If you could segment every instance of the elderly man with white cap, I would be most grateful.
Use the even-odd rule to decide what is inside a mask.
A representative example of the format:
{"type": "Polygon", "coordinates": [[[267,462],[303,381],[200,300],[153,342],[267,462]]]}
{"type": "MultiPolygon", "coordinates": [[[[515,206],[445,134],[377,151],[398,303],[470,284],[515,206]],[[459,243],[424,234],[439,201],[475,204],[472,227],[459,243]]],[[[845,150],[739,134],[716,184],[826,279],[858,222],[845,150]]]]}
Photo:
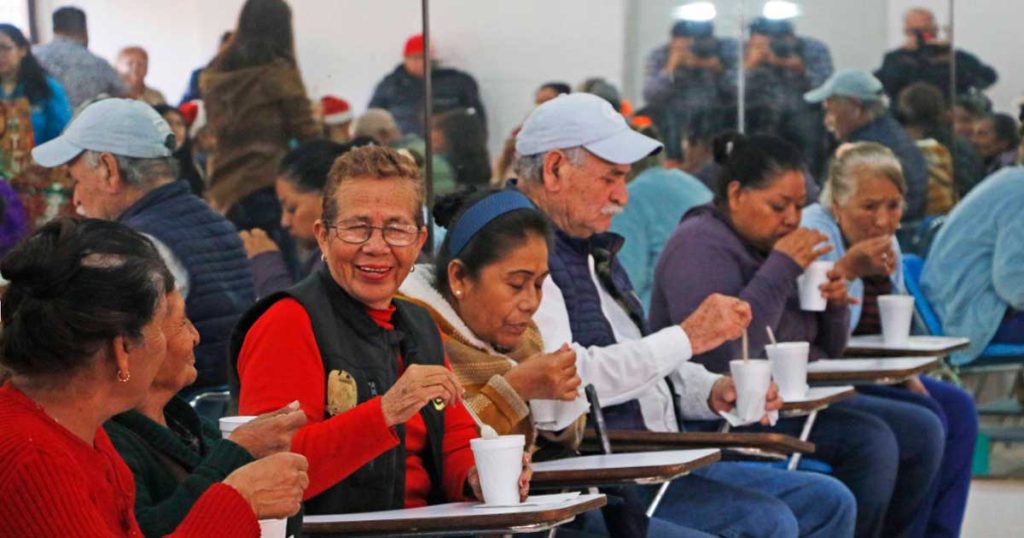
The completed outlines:
{"type": "MultiPolygon", "coordinates": [[[[605,100],[583,93],[560,96],[539,106],[529,115],[516,139],[517,186],[549,217],[557,230],[549,258],[551,277],[544,282],[542,303],[534,318],[549,352],[569,341],[577,354],[577,367],[584,384],[595,385],[609,428],[676,432],[684,419],[718,419],[718,412],[731,410],[736,396],[731,378],[714,375],[687,359],[741,335],[751,318],[749,305],[737,299],[713,294],[683,323],[651,333],[640,303],[625,272],[615,256],[623,238],[608,232],[612,217],[629,201],[625,180],[631,164],[663,148],[660,143],[633,131],[605,100]]],[[[851,493],[832,477],[733,463],[716,463],[672,483],[651,520],[648,536],[679,536],[694,531],[716,535],[741,536],[849,536],[853,533],[855,506],[851,493]]],[[[585,399],[567,403],[536,403],[533,418],[541,429],[559,430],[588,409],[585,399]]],[[[774,387],[769,391],[767,412],[778,408],[781,404],[774,387]]],[[[643,488],[640,497],[653,498],[654,490],[643,488]]]]}
{"type": "Polygon", "coordinates": [[[69,173],[74,181],[73,199],[79,213],[88,217],[118,221],[150,237],[167,263],[186,302],[186,313],[200,333],[201,342],[195,351],[198,379],[190,390],[226,384],[227,341],[237,319],[254,301],[252,275],[242,243],[234,226],[191,193],[188,183],[177,178],[177,166],[172,154],[174,138],[169,126],[152,107],[139,101],[123,99],[106,99],[91,104],[82,111],[59,137],[34,148],[32,155],[44,167],[69,166],[69,173]]]}
{"type": "Polygon", "coordinates": [[[924,216],[927,202],[928,174],[926,161],[914,142],[906,134],[902,127],[890,114],[882,83],[867,71],[844,70],[835,73],[819,87],[805,94],[804,99],[810,103],[822,103],[825,114],[824,121],[827,128],[839,142],[874,142],[882,144],[894,152],[899,160],[907,183],[906,208],[903,217],[904,222],[918,220],[924,216]]]}

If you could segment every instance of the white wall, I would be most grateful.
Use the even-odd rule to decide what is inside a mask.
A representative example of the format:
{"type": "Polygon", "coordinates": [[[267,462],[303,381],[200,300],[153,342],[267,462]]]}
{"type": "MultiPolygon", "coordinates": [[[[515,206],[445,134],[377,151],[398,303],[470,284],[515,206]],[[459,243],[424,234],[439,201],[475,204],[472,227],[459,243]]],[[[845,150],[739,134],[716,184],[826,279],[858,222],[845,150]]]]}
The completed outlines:
{"type": "MultiPolygon", "coordinates": [[[[435,0],[431,2],[432,33],[438,55],[446,64],[469,71],[477,78],[490,123],[492,153],[531,108],[534,89],[546,80],[559,79],[576,83],[590,76],[601,75],[618,84],[622,81],[625,0],[601,0],[598,8],[593,0],[517,0],[513,1],[435,0]]],[[[331,92],[349,100],[357,112],[364,110],[376,83],[400,61],[405,38],[420,31],[420,1],[414,0],[292,0],[298,60],[311,97],[331,92]]],[[[221,33],[233,27],[243,0],[39,0],[40,32],[45,41],[51,32],[49,16],[53,8],[71,3],[84,9],[88,16],[92,51],[113,60],[120,46],[142,44],[150,53],[149,84],[164,92],[175,104],[184,90],[190,70],[209,62],[221,33]]]]}
{"type": "Polygon", "coordinates": [[[1021,31],[1021,9],[1024,5],[1018,0],[972,0],[968,2],[958,2],[954,16],[956,32],[956,46],[977,55],[981,60],[993,66],[999,72],[999,80],[986,92],[992,100],[996,109],[1016,116],[1018,111],[1014,102],[1024,94],[1024,64],[1021,59],[1024,36],[1021,31]]]}
{"type": "MultiPolygon", "coordinates": [[[[622,87],[627,97],[640,104],[644,58],[649,51],[667,40],[672,10],[681,0],[433,0],[431,13],[436,49],[444,62],[469,71],[477,78],[489,114],[492,152],[531,107],[533,90],[543,81],[559,79],[575,84],[590,76],[603,76],[622,87]]],[[[292,0],[300,65],[311,96],[333,93],[349,99],[356,111],[363,111],[377,81],[399,62],[403,40],[420,29],[419,0],[292,0]]],[[[55,6],[74,4],[88,11],[93,51],[112,59],[121,46],[138,43],[150,50],[151,62],[149,82],[176,102],[184,89],[190,70],[209,61],[221,33],[233,26],[243,0],[38,0],[39,30],[45,40],[50,34],[49,14],[55,6]]],[[[876,69],[885,51],[901,42],[901,15],[910,6],[923,5],[935,10],[941,23],[948,19],[947,0],[810,0],[803,2],[803,15],[796,24],[799,33],[824,40],[831,48],[836,68],[876,69]]],[[[1017,0],[960,0],[956,12],[957,44],[998,68],[1001,79],[990,92],[998,109],[1007,110],[1024,88],[1024,73],[1015,55],[1019,47],[1017,0]]],[[[720,1],[719,34],[737,36],[736,15],[740,0],[720,1]]],[[[745,0],[749,14],[759,10],[758,0],[745,0]]]]}

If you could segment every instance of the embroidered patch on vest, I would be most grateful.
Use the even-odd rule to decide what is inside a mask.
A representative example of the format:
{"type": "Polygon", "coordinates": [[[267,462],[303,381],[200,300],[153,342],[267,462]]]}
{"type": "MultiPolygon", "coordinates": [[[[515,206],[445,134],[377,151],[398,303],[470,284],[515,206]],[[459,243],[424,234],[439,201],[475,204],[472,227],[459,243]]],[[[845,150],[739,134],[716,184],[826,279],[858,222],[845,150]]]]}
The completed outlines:
{"type": "Polygon", "coordinates": [[[358,400],[358,392],[355,380],[347,371],[332,370],[329,375],[327,385],[327,405],[326,409],[329,414],[333,416],[343,413],[355,407],[358,400]]]}

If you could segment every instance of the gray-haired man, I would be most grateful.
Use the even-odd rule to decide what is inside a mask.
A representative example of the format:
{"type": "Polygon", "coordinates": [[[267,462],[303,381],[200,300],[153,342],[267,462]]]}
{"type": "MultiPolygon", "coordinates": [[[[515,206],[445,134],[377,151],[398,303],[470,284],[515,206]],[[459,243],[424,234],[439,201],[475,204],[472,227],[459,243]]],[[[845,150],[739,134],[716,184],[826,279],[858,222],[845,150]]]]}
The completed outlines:
{"type": "Polygon", "coordinates": [[[176,162],[171,155],[174,140],[169,126],[152,107],[142,102],[124,99],[105,99],[89,105],[75,118],[62,135],[32,150],[34,159],[46,168],[69,164],[69,173],[74,181],[74,202],[80,214],[88,217],[118,221],[150,237],[164,258],[186,300],[186,313],[200,333],[201,342],[196,349],[197,380],[192,389],[225,384],[227,369],[227,342],[237,317],[254,301],[253,283],[249,263],[235,227],[192,194],[187,182],[178,180],[176,162]]]}

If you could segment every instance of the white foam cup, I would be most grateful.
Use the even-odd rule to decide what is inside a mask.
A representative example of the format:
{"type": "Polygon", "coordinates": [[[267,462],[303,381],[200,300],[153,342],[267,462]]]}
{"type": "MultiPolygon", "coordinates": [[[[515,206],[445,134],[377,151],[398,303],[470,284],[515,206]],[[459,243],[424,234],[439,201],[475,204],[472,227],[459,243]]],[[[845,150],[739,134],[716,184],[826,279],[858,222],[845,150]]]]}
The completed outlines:
{"type": "Polygon", "coordinates": [[[822,295],[820,286],[828,282],[827,273],[834,267],[834,262],[828,261],[815,261],[810,264],[801,276],[797,279],[801,309],[805,311],[824,311],[827,305],[827,301],[822,295]]]}
{"type": "Polygon", "coordinates": [[[525,435],[503,435],[495,439],[478,438],[470,440],[485,503],[491,505],[513,505],[521,503],[518,483],[522,470],[522,461],[525,444],[525,435]]]}
{"type": "Polygon", "coordinates": [[[228,416],[219,418],[219,427],[223,437],[226,438],[236,429],[240,426],[256,418],[256,416],[228,416]]]}
{"type": "Polygon", "coordinates": [[[909,337],[914,306],[914,298],[909,295],[881,295],[877,297],[882,330],[883,343],[890,345],[898,345],[906,343],[909,337]]]}
{"type": "Polygon", "coordinates": [[[554,424],[556,420],[556,406],[558,402],[554,400],[536,399],[530,399],[529,404],[534,424],[540,426],[548,426],[554,424]]]}
{"type": "MultiPolygon", "coordinates": [[[[287,518],[280,519],[266,519],[258,521],[261,533],[261,538],[285,538],[286,534],[287,518]]],[[[232,432],[240,426],[256,418],[256,416],[228,416],[219,418],[219,427],[223,437],[228,438],[232,432]]]]}
{"type": "Polygon", "coordinates": [[[730,361],[730,371],[735,384],[737,397],[735,409],[735,413],[743,422],[758,421],[765,413],[766,397],[771,381],[771,368],[768,360],[752,360],[747,361],[737,360],[730,361]]]}
{"type": "Polygon", "coordinates": [[[261,538],[285,538],[287,530],[287,519],[266,519],[258,521],[259,525],[261,538]]]}
{"type": "Polygon", "coordinates": [[[808,389],[807,380],[807,370],[809,351],[809,342],[781,342],[777,344],[770,344],[765,347],[771,368],[772,377],[778,386],[781,397],[785,400],[798,400],[805,397],[808,389]]]}

